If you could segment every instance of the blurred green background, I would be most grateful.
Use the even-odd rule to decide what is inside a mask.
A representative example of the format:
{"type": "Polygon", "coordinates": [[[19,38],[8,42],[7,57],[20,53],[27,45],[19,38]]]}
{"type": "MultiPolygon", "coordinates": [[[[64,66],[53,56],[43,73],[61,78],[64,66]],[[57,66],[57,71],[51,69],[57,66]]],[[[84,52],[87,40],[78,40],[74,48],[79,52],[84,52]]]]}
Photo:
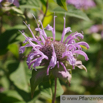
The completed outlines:
{"type": "MultiPolygon", "coordinates": [[[[94,95],[102,95],[103,93],[103,39],[102,34],[103,28],[103,24],[102,26],[103,18],[103,0],[95,0],[96,6],[87,10],[80,10],[70,5],[67,5],[67,7],[68,11],[65,10],[65,4],[64,7],[63,7],[56,2],[52,0],[49,0],[48,4],[48,8],[47,13],[46,11],[47,7],[47,0],[19,0],[20,5],[18,8],[12,4],[5,2],[2,3],[2,8],[0,8],[0,103],[49,103],[52,101],[51,100],[46,92],[41,91],[37,89],[34,94],[34,98],[31,98],[30,81],[29,81],[31,77],[32,73],[32,71],[28,69],[26,62],[26,57],[29,51],[30,51],[28,48],[24,54],[19,54],[19,47],[24,44],[21,43],[26,39],[22,36],[22,34],[17,30],[24,30],[27,36],[32,36],[27,28],[23,23],[24,20],[27,24],[30,24],[32,31],[36,34],[35,30],[36,26],[36,22],[32,15],[33,13],[37,19],[41,19],[43,23],[43,26],[46,27],[48,23],[52,25],[53,25],[53,18],[54,12],[57,17],[56,20],[56,39],[59,40],[61,39],[61,34],[63,29],[63,25],[64,21],[63,18],[66,12],[66,27],[71,27],[72,31],[73,32],[77,32],[75,31],[82,32],[83,30],[84,37],[83,41],[87,42],[90,46],[90,50],[84,50],[87,54],[89,58],[89,61],[85,61],[84,58],[80,57],[87,69],[87,72],[84,71],[77,68],[73,70],[71,83],[70,86],[69,86],[61,81],[60,82],[64,91],[63,95],[64,94],[71,95],[78,94],[78,95],[82,94],[85,95],[89,94],[94,95]],[[94,32],[90,32],[90,28],[94,25],[99,25],[100,29],[96,33],[94,32]],[[46,17],[44,15],[46,13],[46,17]]],[[[60,101],[60,97],[57,97],[56,102],[57,103],[61,102],[60,101]]],[[[51,35],[51,33],[47,31],[47,35],[51,35]]],[[[69,35],[71,33],[69,33],[65,35],[69,35]]]]}

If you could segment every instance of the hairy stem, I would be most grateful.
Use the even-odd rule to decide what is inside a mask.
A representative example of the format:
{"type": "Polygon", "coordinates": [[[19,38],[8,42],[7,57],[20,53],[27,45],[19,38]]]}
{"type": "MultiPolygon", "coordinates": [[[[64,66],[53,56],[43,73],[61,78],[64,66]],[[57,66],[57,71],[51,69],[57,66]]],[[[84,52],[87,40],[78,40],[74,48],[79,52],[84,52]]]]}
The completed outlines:
{"type": "Polygon", "coordinates": [[[55,86],[54,93],[52,101],[52,103],[55,103],[56,96],[56,92],[57,82],[57,78],[55,78],[55,86]]]}

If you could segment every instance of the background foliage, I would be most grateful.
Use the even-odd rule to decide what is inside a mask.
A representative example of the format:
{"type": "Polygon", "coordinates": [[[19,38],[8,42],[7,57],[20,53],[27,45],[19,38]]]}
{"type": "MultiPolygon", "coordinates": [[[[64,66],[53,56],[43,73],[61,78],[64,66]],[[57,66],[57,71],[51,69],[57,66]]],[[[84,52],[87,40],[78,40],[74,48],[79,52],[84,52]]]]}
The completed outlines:
{"type": "MultiPolygon", "coordinates": [[[[56,20],[56,39],[59,40],[61,39],[61,35],[63,28],[63,17],[66,13],[66,27],[70,26],[73,32],[77,31],[80,32],[84,31],[84,41],[85,41],[90,45],[90,49],[84,51],[88,54],[89,60],[89,61],[84,62],[84,58],[80,57],[80,58],[83,62],[83,63],[87,68],[88,72],[87,73],[83,70],[79,70],[77,67],[74,71],[73,69],[71,84],[69,86],[61,81],[58,80],[58,87],[56,103],[60,103],[60,97],[59,97],[62,93],[70,95],[75,94],[103,94],[103,74],[102,76],[103,68],[103,39],[101,35],[101,32],[103,29],[102,23],[103,19],[103,0],[95,0],[96,6],[96,7],[86,10],[81,10],[77,9],[71,5],[67,5],[65,0],[49,0],[47,5],[47,0],[19,0],[20,5],[19,8],[18,8],[12,4],[6,3],[1,4],[4,5],[0,9],[0,103],[47,103],[51,102],[51,96],[50,87],[49,89],[50,84],[47,79],[47,78],[44,79],[42,84],[38,87],[36,89],[34,93],[31,97],[30,81],[31,76],[36,74],[32,74],[32,71],[28,69],[27,65],[26,64],[26,57],[27,53],[31,50],[27,50],[23,55],[19,54],[19,48],[24,40],[25,39],[18,30],[24,30],[26,33],[26,35],[31,36],[31,35],[27,28],[23,23],[23,21],[24,21],[31,25],[31,27],[35,35],[36,35],[35,28],[37,27],[34,19],[32,15],[32,12],[36,17],[37,19],[41,19],[43,23],[43,25],[45,28],[49,22],[52,26],[52,24],[54,12],[57,17],[56,20]],[[102,30],[97,33],[90,33],[89,30],[92,25],[101,25],[102,30]],[[60,85],[61,83],[62,87],[60,85]]],[[[47,32],[47,35],[52,35],[51,32],[47,32]]],[[[52,81],[51,83],[51,87],[55,86],[54,85],[52,81]]]]}

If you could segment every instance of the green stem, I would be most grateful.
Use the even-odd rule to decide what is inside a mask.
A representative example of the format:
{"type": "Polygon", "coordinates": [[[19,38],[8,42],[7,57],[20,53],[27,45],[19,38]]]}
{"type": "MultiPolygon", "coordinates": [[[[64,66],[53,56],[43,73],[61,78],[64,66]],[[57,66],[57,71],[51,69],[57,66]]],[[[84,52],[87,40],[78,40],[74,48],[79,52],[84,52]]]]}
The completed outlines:
{"type": "Polygon", "coordinates": [[[2,21],[2,17],[0,17],[0,35],[2,32],[2,25],[3,25],[2,21]]]}
{"type": "Polygon", "coordinates": [[[52,102],[53,103],[55,103],[56,96],[56,92],[57,82],[57,78],[55,78],[55,88],[53,97],[52,102]]]}

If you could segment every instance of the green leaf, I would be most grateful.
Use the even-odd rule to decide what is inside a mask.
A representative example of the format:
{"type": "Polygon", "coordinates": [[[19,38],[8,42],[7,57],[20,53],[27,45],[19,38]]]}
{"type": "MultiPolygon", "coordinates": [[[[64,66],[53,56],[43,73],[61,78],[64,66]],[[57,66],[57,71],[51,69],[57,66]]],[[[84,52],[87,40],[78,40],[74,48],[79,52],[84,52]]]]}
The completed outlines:
{"type": "MultiPolygon", "coordinates": [[[[52,92],[54,95],[55,82],[55,80],[50,78],[48,78],[48,80],[43,82],[43,84],[42,82],[40,86],[41,94],[41,95],[45,96],[47,98],[51,99],[52,97],[52,92]]],[[[63,94],[63,90],[59,81],[59,79],[57,79],[57,83],[56,92],[56,97],[57,97],[63,94]]]]}
{"type": "Polygon", "coordinates": [[[52,20],[52,16],[50,11],[49,13],[49,9],[46,14],[47,15],[44,19],[43,21],[43,25],[44,29],[52,20]],[[49,15],[49,16],[48,17],[48,15],[49,15]]]}
{"type": "Polygon", "coordinates": [[[6,76],[6,75],[2,77],[1,76],[0,83],[6,91],[7,90],[10,88],[10,84],[8,78],[6,76]]]}
{"type": "Polygon", "coordinates": [[[5,65],[7,69],[8,67],[8,71],[9,75],[17,70],[19,66],[20,62],[18,61],[12,60],[10,60],[6,62],[5,65]]]}
{"type": "Polygon", "coordinates": [[[30,80],[31,88],[31,97],[33,97],[34,92],[37,86],[43,81],[44,77],[47,77],[46,71],[43,67],[42,69],[38,69],[37,71],[33,70],[32,72],[32,76],[30,80]]]}
{"type": "MultiPolygon", "coordinates": [[[[47,70],[43,68],[41,69],[36,70],[38,71],[33,70],[32,72],[32,76],[30,80],[31,88],[31,96],[33,97],[34,92],[37,86],[39,85],[39,90],[40,90],[42,95],[44,95],[49,98],[51,99],[52,97],[52,89],[53,91],[55,87],[55,83],[54,79],[49,78],[46,73],[47,70]]],[[[63,90],[60,83],[58,79],[57,80],[57,90],[56,97],[61,96],[59,95],[63,94],[63,90]]]]}
{"type": "Polygon", "coordinates": [[[4,28],[5,26],[6,30],[19,30],[26,29],[26,26],[19,24],[20,25],[11,26],[6,24],[6,26],[4,23],[4,28]]]}
{"type": "Polygon", "coordinates": [[[7,30],[1,34],[0,37],[0,55],[1,55],[5,54],[8,50],[8,48],[7,48],[9,44],[13,43],[17,41],[16,38],[20,35],[17,35],[18,31],[18,29],[21,30],[21,29],[25,29],[26,26],[20,25],[18,25],[11,27],[8,25],[4,25],[4,28],[7,30]]]}
{"type": "MultiPolygon", "coordinates": [[[[18,7],[23,8],[31,8],[40,9],[40,1],[38,0],[27,0],[29,1],[25,0],[25,2],[23,2],[23,4],[18,7]]],[[[22,1],[21,0],[21,2],[22,2],[22,1]]]]}
{"type": "Polygon", "coordinates": [[[17,91],[13,90],[10,90],[5,92],[7,96],[12,97],[13,97],[19,100],[23,100],[23,98],[19,95],[17,91]]]}
{"type": "MultiPolygon", "coordinates": [[[[23,100],[23,99],[17,91],[13,90],[9,90],[7,91],[2,92],[4,93],[0,93],[0,98],[1,96],[0,101],[0,103],[16,103],[20,101],[24,101],[23,100]]],[[[23,103],[24,102],[22,102],[22,103],[23,103]]]]}
{"type": "Polygon", "coordinates": [[[17,44],[10,44],[8,47],[9,50],[13,53],[16,58],[20,57],[19,56],[19,48],[17,44]]]}
{"type": "MultiPolygon", "coordinates": [[[[103,9],[100,9],[99,7],[95,7],[97,8],[90,9],[88,12],[89,17],[92,18],[93,21],[97,20],[95,19],[97,18],[103,20],[103,15],[100,15],[103,13],[103,9]]],[[[102,5],[102,7],[103,7],[103,6],[102,5]]]]}
{"type": "Polygon", "coordinates": [[[0,35],[0,55],[1,55],[7,52],[7,47],[10,43],[15,42],[15,39],[17,35],[16,34],[17,30],[6,30],[5,32],[0,35]]]}
{"type": "Polygon", "coordinates": [[[52,89],[53,89],[51,85],[53,85],[51,83],[51,79],[50,81],[48,77],[47,80],[46,80],[39,85],[39,89],[41,90],[41,96],[45,97],[46,98],[51,99],[52,97],[52,89]]]}
{"type": "Polygon", "coordinates": [[[75,8],[75,7],[68,5],[70,6],[67,6],[68,11],[66,11],[63,9],[59,7],[58,7],[51,11],[57,13],[66,14],[66,15],[78,18],[83,19],[89,21],[90,21],[90,20],[84,12],[75,8]]]}
{"type": "Polygon", "coordinates": [[[66,0],[54,0],[57,4],[65,10],[67,11],[68,9],[67,10],[66,0]]]}
{"type": "MultiPolygon", "coordinates": [[[[27,92],[28,92],[28,85],[26,71],[23,63],[22,61],[19,65],[19,66],[10,76],[10,78],[17,87],[27,92]]],[[[16,68],[15,66],[14,70],[16,68]]]]}
{"type": "Polygon", "coordinates": [[[15,7],[11,7],[12,10],[20,14],[23,14],[23,11],[15,7]]]}

